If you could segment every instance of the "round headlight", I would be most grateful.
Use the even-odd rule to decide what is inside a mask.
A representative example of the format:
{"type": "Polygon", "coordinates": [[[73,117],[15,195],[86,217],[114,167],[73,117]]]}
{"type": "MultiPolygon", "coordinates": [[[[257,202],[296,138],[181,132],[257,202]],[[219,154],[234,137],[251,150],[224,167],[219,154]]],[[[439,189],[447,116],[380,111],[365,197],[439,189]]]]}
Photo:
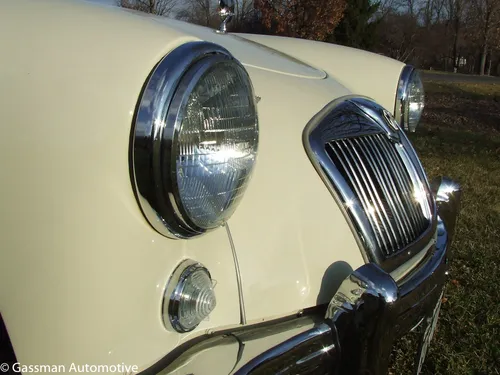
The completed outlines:
{"type": "Polygon", "coordinates": [[[400,77],[395,106],[395,117],[398,121],[401,127],[410,132],[415,132],[417,126],[420,120],[424,107],[424,93],[423,84],[417,70],[408,65],[404,67],[400,77]]]}
{"type": "Polygon", "coordinates": [[[256,160],[258,141],[258,122],[255,97],[250,79],[244,67],[225,50],[214,44],[203,42],[192,42],[177,48],[164,58],[154,70],[146,85],[139,104],[133,135],[132,157],[133,163],[133,175],[137,196],[144,214],[153,227],[164,235],[185,238],[200,234],[223,225],[233,213],[244,193],[256,160]]]}
{"type": "Polygon", "coordinates": [[[216,301],[213,284],[210,273],[204,266],[191,260],[186,260],[177,267],[169,281],[165,291],[163,306],[163,320],[164,324],[167,329],[173,328],[176,332],[188,332],[192,330],[212,312],[216,305],[216,301]]]}

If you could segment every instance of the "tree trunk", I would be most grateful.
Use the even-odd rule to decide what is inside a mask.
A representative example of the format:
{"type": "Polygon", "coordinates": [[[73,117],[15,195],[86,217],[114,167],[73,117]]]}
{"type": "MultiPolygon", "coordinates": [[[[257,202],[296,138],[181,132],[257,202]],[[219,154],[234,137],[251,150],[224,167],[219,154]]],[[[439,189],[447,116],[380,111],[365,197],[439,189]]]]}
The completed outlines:
{"type": "Polygon", "coordinates": [[[454,33],[453,54],[453,70],[455,74],[458,70],[459,61],[458,50],[458,38],[460,23],[460,21],[457,16],[454,21],[454,33]]]}
{"type": "Polygon", "coordinates": [[[480,62],[479,73],[480,75],[484,75],[485,71],[486,60],[487,54],[487,45],[488,44],[484,43],[482,52],[481,53],[481,58],[480,62]]]}
{"type": "Polygon", "coordinates": [[[470,58],[469,70],[469,74],[474,74],[475,72],[475,62],[476,60],[474,56],[470,56],[469,58],[470,58]]]}

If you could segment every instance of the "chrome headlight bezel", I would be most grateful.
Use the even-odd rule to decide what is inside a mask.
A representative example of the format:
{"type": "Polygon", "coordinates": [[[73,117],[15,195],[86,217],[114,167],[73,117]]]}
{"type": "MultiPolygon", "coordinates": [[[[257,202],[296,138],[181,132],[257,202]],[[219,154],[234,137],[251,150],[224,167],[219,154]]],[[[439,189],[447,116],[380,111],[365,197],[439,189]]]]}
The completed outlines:
{"type": "MultiPolygon", "coordinates": [[[[252,84],[247,72],[240,62],[221,46],[207,42],[188,42],[176,48],[163,58],[153,70],[147,80],[140,97],[132,129],[130,158],[131,176],[136,197],[143,214],[156,231],[169,238],[191,238],[216,228],[203,228],[195,224],[182,205],[176,173],[176,149],[181,127],[180,119],[184,115],[182,106],[193,90],[201,76],[200,70],[206,71],[217,64],[223,63],[238,67],[248,81],[248,97],[252,99],[256,115],[256,103],[252,84]]],[[[256,124],[258,136],[258,121],[256,124]]]]}
{"type": "Polygon", "coordinates": [[[400,125],[405,131],[414,132],[420,121],[420,117],[424,108],[425,93],[422,88],[422,94],[424,97],[418,108],[418,112],[419,120],[416,122],[410,122],[410,110],[411,100],[410,95],[411,83],[415,80],[419,80],[421,84],[420,76],[417,70],[411,65],[406,65],[403,69],[400,75],[397,90],[395,104],[394,117],[400,125]]]}

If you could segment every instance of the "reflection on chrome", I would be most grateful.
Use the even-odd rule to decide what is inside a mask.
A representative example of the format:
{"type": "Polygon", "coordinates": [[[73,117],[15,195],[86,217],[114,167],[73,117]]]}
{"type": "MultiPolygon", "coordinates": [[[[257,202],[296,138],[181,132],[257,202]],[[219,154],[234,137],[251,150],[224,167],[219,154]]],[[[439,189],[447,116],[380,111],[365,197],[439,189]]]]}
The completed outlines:
{"type": "Polygon", "coordinates": [[[353,208],[354,204],[354,201],[351,199],[347,199],[345,203],[345,206],[350,209],[353,208]]]}
{"type": "Polygon", "coordinates": [[[327,354],[332,351],[335,350],[335,345],[333,344],[327,347],[324,347],[315,352],[314,352],[307,356],[298,360],[297,359],[296,365],[301,365],[317,357],[327,354]]]}
{"type": "Polygon", "coordinates": [[[398,288],[395,281],[386,273],[372,262],[361,267],[344,280],[340,287],[331,301],[327,309],[326,318],[335,321],[343,314],[350,311],[354,311],[358,309],[358,303],[366,299],[367,294],[376,297],[380,297],[387,303],[392,303],[398,298],[398,288]]]}
{"type": "Polygon", "coordinates": [[[459,191],[460,191],[460,186],[455,182],[451,180],[443,179],[441,184],[440,185],[436,195],[436,201],[439,202],[448,202],[453,194],[459,191]]]}
{"type": "Polygon", "coordinates": [[[329,374],[334,367],[339,354],[334,339],[334,335],[330,326],[325,323],[321,323],[313,328],[295,336],[280,344],[264,352],[251,360],[234,373],[234,375],[260,375],[279,374],[283,375],[302,374],[329,374]]]}
{"type": "Polygon", "coordinates": [[[458,183],[446,177],[439,177],[432,181],[431,186],[439,213],[439,215],[444,223],[447,231],[451,233],[449,240],[450,244],[452,241],[460,208],[461,196],[461,188],[458,183]]]}
{"type": "Polygon", "coordinates": [[[412,66],[406,65],[401,72],[396,96],[394,116],[399,123],[406,131],[415,132],[417,126],[424,108],[425,95],[423,85],[418,72],[412,66]]]}

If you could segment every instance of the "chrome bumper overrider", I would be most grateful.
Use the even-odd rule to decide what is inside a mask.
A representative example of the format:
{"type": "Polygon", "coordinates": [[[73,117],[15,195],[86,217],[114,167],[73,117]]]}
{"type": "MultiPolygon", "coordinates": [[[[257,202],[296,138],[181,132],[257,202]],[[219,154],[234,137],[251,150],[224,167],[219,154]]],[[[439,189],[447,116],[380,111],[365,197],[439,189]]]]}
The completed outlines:
{"type": "MultiPolygon", "coordinates": [[[[436,244],[419,266],[409,275],[397,284],[389,274],[373,263],[363,265],[346,278],[321,317],[311,312],[287,321],[219,333],[215,336],[208,335],[185,347],[180,347],[146,373],[182,374],[178,370],[186,363],[194,359],[197,353],[210,347],[226,345],[232,342],[238,343],[239,348],[231,375],[303,374],[387,374],[390,354],[395,341],[418,324],[428,322],[441,295],[447,274],[450,248],[460,207],[461,193],[459,186],[449,179],[442,178],[432,184],[439,214],[436,244]],[[265,348],[250,359],[245,356],[246,345],[253,340],[267,338],[278,333],[300,326],[308,327],[301,332],[270,348],[265,348]]],[[[214,368],[207,373],[222,374],[214,368]]]]}

